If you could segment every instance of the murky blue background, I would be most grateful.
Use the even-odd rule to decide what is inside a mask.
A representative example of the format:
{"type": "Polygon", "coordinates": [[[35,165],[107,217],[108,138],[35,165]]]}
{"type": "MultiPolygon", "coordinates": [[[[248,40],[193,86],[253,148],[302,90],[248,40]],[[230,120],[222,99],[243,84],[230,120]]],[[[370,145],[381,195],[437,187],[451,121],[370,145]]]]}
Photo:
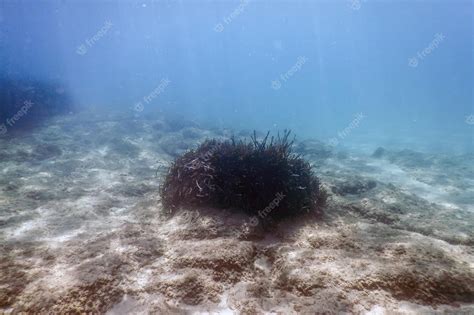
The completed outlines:
{"type": "Polygon", "coordinates": [[[109,111],[121,110],[137,117],[144,117],[150,112],[173,112],[201,122],[239,129],[256,128],[260,130],[291,128],[302,137],[312,137],[327,141],[336,138],[339,145],[370,151],[380,145],[421,150],[460,152],[473,151],[474,110],[473,106],[473,1],[467,1],[263,1],[58,1],[17,1],[0,2],[0,70],[3,76],[14,78],[25,77],[62,81],[72,93],[79,108],[109,111]],[[363,113],[364,118],[353,124],[357,113],[363,113]],[[158,87],[163,78],[171,82],[164,87],[158,87]],[[137,101],[142,103],[143,111],[136,111],[137,101]],[[142,101],[155,92],[150,102],[142,101]]]}

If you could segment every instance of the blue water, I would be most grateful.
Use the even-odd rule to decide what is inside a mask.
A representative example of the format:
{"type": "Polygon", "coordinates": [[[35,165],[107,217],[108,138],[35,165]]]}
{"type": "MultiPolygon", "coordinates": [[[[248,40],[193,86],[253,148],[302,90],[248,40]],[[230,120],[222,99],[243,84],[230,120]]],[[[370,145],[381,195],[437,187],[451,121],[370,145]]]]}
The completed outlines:
{"type": "Polygon", "coordinates": [[[474,224],[474,0],[142,0],[0,0],[0,314],[394,314],[474,314],[473,264],[474,224]],[[173,164],[174,160],[206,139],[230,135],[249,136],[253,128],[264,134],[290,128],[297,137],[292,150],[310,164],[301,163],[282,151],[268,150],[275,164],[258,171],[260,154],[242,153],[250,170],[237,172],[239,151],[217,152],[222,146],[208,147],[173,164]],[[319,196],[314,211],[291,204],[298,190],[314,198],[316,178],[306,187],[308,164],[315,175],[328,196],[326,206],[320,208],[319,196]],[[238,200],[264,200],[269,197],[268,206],[253,210],[246,201],[242,210],[258,211],[258,218],[239,210],[238,200]],[[164,207],[169,190],[181,193],[183,207],[172,211],[164,207]],[[206,200],[230,201],[235,208],[213,208],[206,200]],[[261,183],[247,189],[248,173],[261,183]],[[272,184],[290,175],[294,184],[272,184]],[[219,186],[222,176],[229,176],[230,185],[219,186]],[[288,193],[287,208],[276,206],[288,193]],[[278,222],[282,209],[292,217],[278,222]],[[269,191],[281,187],[274,200],[269,191]],[[202,206],[192,206],[203,196],[202,206]],[[232,171],[221,168],[228,162],[232,171]]]}
{"type": "Polygon", "coordinates": [[[66,86],[79,110],[122,111],[139,118],[153,112],[171,112],[202,123],[226,128],[270,130],[290,128],[302,137],[313,137],[325,141],[338,140],[338,145],[370,151],[381,145],[432,151],[473,152],[474,104],[472,88],[474,84],[473,17],[473,1],[377,1],[367,0],[335,1],[114,1],[4,1],[0,2],[0,70],[3,76],[14,78],[31,78],[60,81],[66,86]],[[169,80],[168,84],[160,86],[162,80],[169,80]],[[364,118],[354,122],[361,112],[364,118]]]}

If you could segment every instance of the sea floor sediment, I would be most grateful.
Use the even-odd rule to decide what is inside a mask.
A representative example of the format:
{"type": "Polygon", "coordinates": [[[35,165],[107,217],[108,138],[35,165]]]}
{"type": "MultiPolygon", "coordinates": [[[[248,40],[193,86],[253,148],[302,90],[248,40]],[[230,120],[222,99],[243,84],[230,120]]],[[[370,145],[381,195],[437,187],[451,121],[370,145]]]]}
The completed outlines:
{"type": "Polygon", "coordinates": [[[105,117],[85,114],[59,117],[50,120],[42,127],[14,137],[7,135],[0,139],[0,313],[26,313],[198,314],[473,314],[474,310],[474,162],[473,154],[457,155],[423,153],[401,148],[397,150],[380,150],[373,156],[329,146],[315,139],[300,140],[294,149],[311,162],[330,196],[323,217],[306,216],[288,219],[265,226],[249,224],[251,218],[235,211],[214,209],[183,209],[173,215],[164,214],[160,205],[159,187],[167,167],[174,157],[195,146],[207,138],[230,136],[230,131],[204,128],[195,123],[169,119],[136,119],[118,116],[105,117]]]}

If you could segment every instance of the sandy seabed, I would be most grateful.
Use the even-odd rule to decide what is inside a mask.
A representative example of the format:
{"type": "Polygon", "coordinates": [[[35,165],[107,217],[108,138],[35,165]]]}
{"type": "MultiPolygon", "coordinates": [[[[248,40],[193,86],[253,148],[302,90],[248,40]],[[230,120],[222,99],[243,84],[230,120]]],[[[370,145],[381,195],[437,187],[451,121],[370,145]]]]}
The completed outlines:
{"type": "Polygon", "coordinates": [[[229,136],[226,130],[207,130],[195,124],[172,119],[132,119],[118,116],[108,117],[85,114],[52,119],[43,127],[22,135],[0,138],[0,312],[5,313],[211,314],[474,314],[474,155],[433,155],[406,150],[378,152],[377,156],[363,155],[309,139],[296,143],[295,150],[311,162],[329,194],[328,204],[322,219],[310,215],[271,224],[264,229],[259,225],[253,226],[246,214],[214,209],[183,209],[171,217],[162,211],[158,191],[167,167],[174,157],[208,138],[229,136]]]}

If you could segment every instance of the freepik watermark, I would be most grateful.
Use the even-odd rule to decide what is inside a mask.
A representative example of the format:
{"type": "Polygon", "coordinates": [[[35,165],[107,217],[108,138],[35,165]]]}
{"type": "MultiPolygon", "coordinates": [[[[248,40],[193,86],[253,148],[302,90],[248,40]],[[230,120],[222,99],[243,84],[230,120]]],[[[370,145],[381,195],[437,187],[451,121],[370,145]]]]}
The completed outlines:
{"type": "Polygon", "coordinates": [[[92,47],[101,39],[106,35],[113,26],[112,22],[110,21],[106,21],[104,25],[97,32],[97,33],[90,38],[87,38],[84,43],[80,44],[76,49],[76,53],[79,55],[85,55],[91,47],[92,47]]]}
{"type": "Polygon", "coordinates": [[[350,8],[353,10],[360,10],[362,6],[362,2],[366,2],[368,0],[348,0],[350,8]]]}
{"type": "Polygon", "coordinates": [[[13,127],[23,116],[27,115],[28,111],[32,108],[34,104],[29,100],[25,100],[27,101],[24,101],[23,105],[14,116],[11,117],[6,119],[5,123],[1,124],[0,127],[0,135],[5,135],[8,131],[8,129],[7,124],[9,127],[13,127]]]}
{"type": "Polygon", "coordinates": [[[305,56],[301,56],[297,58],[297,62],[285,73],[280,74],[279,78],[276,79],[271,82],[271,88],[275,90],[276,90],[280,89],[282,85],[281,81],[285,82],[289,80],[296,72],[298,72],[307,61],[308,60],[305,56]]]}
{"type": "Polygon", "coordinates": [[[435,34],[434,38],[427,47],[425,47],[420,53],[420,51],[414,56],[408,59],[408,63],[410,67],[416,68],[422,60],[423,60],[435,50],[440,44],[440,43],[444,41],[445,37],[445,35],[441,33],[436,33],[438,34],[435,34]]]}
{"type": "Polygon", "coordinates": [[[226,17],[224,17],[222,23],[217,23],[214,27],[214,31],[219,33],[224,31],[225,26],[224,25],[224,24],[228,25],[232,22],[241,14],[242,14],[250,2],[250,0],[241,0],[239,5],[226,17]]]}
{"type": "Polygon", "coordinates": [[[0,123],[0,135],[5,135],[8,131],[6,126],[3,122],[1,125],[0,123]]]}
{"type": "Polygon", "coordinates": [[[474,125],[474,114],[472,114],[467,116],[466,115],[465,122],[470,125],[474,125]]]}
{"type": "Polygon", "coordinates": [[[150,92],[147,96],[144,96],[142,100],[136,103],[133,107],[133,109],[137,112],[142,112],[144,109],[144,104],[149,104],[150,102],[161,94],[162,94],[171,81],[167,78],[161,80],[157,87],[150,92]]]}
{"type": "Polygon", "coordinates": [[[358,113],[348,126],[341,131],[338,132],[336,137],[331,138],[327,143],[331,146],[337,146],[340,142],[340,140],[343,140],[351,134],[353,130],[359,127],[360,123],[366,116],[362,113],[358,113]]]}

